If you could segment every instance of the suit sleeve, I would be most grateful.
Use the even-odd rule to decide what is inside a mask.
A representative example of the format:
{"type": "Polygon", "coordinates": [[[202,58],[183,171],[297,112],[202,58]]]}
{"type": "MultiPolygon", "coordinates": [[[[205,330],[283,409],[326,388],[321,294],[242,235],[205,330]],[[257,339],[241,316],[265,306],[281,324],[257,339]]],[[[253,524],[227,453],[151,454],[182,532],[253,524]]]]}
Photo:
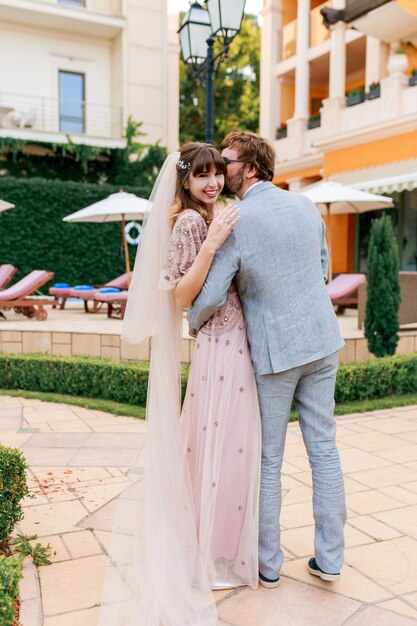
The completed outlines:
{"type": "Polygon", "coordinates": [[[326,227],[323,219],[322,221],[322,234],[321,257],[321,264],[323,276],[324,280],[327,281],[328,277],[329,253],[326,238],[326,227]]]}
{"type": "Polygon", "coordinates": [[[199,330],[222,305],[226,303],[227,294],[233,279],[240,266],[240,255],[239,246],[234,232],[231,232],[228,238],[218,250],[215,255],[208,275],[202,289],[188,312],[188,318],[190,329],[190,334],[195,337],[199,330]]]}

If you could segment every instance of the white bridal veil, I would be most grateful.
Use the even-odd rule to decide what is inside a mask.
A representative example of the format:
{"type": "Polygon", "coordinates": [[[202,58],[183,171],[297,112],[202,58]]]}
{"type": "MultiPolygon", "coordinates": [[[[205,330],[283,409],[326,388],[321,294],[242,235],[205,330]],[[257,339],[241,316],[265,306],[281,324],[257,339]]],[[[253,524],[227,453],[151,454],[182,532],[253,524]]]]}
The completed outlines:
{"type": "Polygon", "coordinates": [[[178,153],[171,153],[166,160],[151,195],[153,206],[144,230],[143,239],[136,259],[122,332],[122,337],[132,343],[139,344],[151,338],[151,357],[148,393],[146,427],[143,449],[139,450],[136,464],[128,475],[128,487],[118,498],[99,622],[99,626],[214,626],[218,623],[215,605],[206,574],[206,565],[202,561],[197,541],[187,462],[184,456],[179,423],[181,400],[180,369],[180,350],[182,330],[182,311],[177,305],[172,291],[159,289],[158,285],[171,233],[167,218],[174,199],[178,153]]]}

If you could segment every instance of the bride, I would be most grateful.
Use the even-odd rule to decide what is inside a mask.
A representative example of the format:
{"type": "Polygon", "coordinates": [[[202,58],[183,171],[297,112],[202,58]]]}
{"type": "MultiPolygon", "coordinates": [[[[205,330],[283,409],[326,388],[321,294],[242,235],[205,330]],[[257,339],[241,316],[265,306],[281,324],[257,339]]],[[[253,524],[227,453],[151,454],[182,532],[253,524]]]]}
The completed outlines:
{"type": "Polygon", "coordinates": [[[212,626],[218,623],[212,590],[248,585],[256,589],[258,580],[258,508],[260,461],[260,423],[255,381],[249,353],[241,304],[233,284],[222,306],[198,333],[182,411],[180,403],[180,356],[183,326],[183,309],[189,307],[202,288],[215,253],[228,236],[239,218],[236,204],[216,211],[216,203],[224,185],[225,164],[218,152],[209,144],[191,143],[167,157],[151,196],[153,205],[135,265],[123,328],[123,337],[136,345],[152,337],[145,444],[129,477],[133,484],[119,497],[99,626],[212,626]]]}

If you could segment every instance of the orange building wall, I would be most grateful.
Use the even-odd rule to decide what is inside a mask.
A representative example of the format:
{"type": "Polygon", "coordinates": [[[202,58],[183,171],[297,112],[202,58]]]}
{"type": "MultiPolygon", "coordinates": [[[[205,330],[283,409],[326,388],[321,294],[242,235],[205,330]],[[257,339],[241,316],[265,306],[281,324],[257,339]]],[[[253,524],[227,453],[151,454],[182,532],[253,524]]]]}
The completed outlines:
{"type": "MultiPolygon", "coordinates": [[[[333,273],[344,273],[353,271],[353,252],[355,215],[343,214],[345,215],[331,215],[332,250],[332,266],[333,273]]],[[[327,236],[330,226],[326,224],[327,236]]]]}
{"type": "Polygon", "coordinates": [[[294,84],[288,84],[283,82],[281,86],[281,118],[280,122],[285,122],[293,117],[294,113],[295,101],[295,88],[294,84]]]}
{"type": "MultiPolygon", "coordinates": [[[[417,131],[408,133],[342,149],[337,151],[329,152],[324,155],[324,177],[328,178],[333,174],[359,168],[363,168],[399,160],[417,157],[417,131]]],[[[354,231],[355,219],[354,215],[332,216],[333,272],[353,272],[354,240],[354,231]]]]}
{"type": "Polygon", "coordinates": [[[326,178],[336,173],[359,168],[369,167],[389,162],[412,158],[416,158],[417,154],[417,129],[415,131],[378,140],[364,144],[357,145],[339,150],[328,152],[324,155],[324,174],[326,178]]]}

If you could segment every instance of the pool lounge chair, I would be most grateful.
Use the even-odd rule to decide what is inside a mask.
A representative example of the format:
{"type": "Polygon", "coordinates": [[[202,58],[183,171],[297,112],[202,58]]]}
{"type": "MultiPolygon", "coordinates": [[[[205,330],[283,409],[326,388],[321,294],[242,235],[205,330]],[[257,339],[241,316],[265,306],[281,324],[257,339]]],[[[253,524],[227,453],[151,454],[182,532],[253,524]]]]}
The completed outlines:
{"type": "Polygon", "coordinates": [[[366,276],[363,274],[339,274],[336,278],[330,281],[327,285],[328,292],[333,305],[337,307],[337,311],[339,314],[343,314],[346,307],[355,307],[358,303],[358,290],[360,285],[366,282],[366,276]]]}
{"type": "Polygon", "coordinates": [[[3,290],[17,272],[17,268],[10,264],[1,264],[0,267],[0,290],[3,290]]]}
{"type": "MultiPolygon", "coordinates": [[[[29,318],[35,317],[37,320],[44,321],[47,317],[47,312],[43,306],[47,304],[52,304],[51,300],[44,299],[41,297],[30,297],[34,292],[47,282],[53,278],[54,274],[43,270],[34,270],[12,286],[0,292],[0,309],[9,310],[13,308],[16,313],[20,313],[29,318]]],[[[0,316],[5,318],[4,314],[0,312],[0,316]]]]}
{"type": "MultiPolygon", "coordinates": [[[[53,295],[55,297],[54,308],[59,304],[60,309],[64,309],[66,302],[69,297],[79,298],[84,300],[84,308],[86,313],[91,312],[96,313],[100,307],[93,297],[95,289],[99,288],[92,285],[79,285],[78,288],[72,287],[67,283],[58,283],[49,289],[49,295],[53,295]],[[93,310],[89,309],[88,304],[89,300],[93,300],[93,310]],[[89,290],[85,288],[89,286],[89,290]],[[84,287],[81,290],[80,287],[84,287]]],[[[125,273],[104,284],[103,287],[122,289],[128,289],[128,274],[125,273]]]]}
{"type": "Polygon", "coordinates": [[[128,294],[127,290],[116,292],[110,291],[110,289],[107,291],[108,288],[103,288],[95,291],[94,300],[96,303],[107,304],[107,317],[109,318],[115,315],[119,317],[120,316],[123,320],[125,312],[128,294]]]}

